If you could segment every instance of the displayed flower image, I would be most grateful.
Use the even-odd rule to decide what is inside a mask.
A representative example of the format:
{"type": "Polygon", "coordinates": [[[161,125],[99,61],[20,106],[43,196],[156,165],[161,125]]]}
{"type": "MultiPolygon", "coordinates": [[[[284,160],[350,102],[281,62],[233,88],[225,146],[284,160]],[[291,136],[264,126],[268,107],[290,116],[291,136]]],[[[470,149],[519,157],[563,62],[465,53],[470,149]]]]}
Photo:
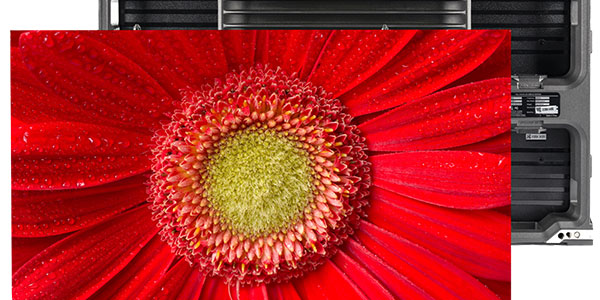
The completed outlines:
{"type": "Polygon", "coordinates": [[[13,299],[498,299],[510,299],[510,32],[501,30],[379,31],[177,31],[15,32],[11,54],[13,299]]]}

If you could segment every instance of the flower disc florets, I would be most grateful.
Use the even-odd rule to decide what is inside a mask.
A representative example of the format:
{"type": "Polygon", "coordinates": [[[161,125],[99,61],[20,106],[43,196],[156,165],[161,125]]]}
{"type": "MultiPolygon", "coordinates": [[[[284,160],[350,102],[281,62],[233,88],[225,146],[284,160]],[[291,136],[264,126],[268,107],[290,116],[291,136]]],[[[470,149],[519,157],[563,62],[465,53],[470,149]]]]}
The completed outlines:
{"type": "Polygon", "coordinates": [[[154,160],[150,199],[162,236],[174,250],[207,273],[222,276],[230,283],[252,284],[283,281],[312,270],[333,254],[339,245],[348,237],[361,214],[371,181],[364,140],[339,101],[331,98],[323,89],[284,74],[279,70],[260,67],[227,75],[225,79],[196,92],[185,92],[181,108],[172,115],[171,122],[154,135],[158,146],[153,150],[154,160]]]}

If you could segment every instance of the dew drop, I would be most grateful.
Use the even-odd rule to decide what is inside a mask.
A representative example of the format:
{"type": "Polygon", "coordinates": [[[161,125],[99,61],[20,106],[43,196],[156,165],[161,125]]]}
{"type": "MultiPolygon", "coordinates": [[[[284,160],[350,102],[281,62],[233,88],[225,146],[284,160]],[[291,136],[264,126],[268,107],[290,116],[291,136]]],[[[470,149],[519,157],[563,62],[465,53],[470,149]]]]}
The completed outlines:
{"type": "Polygon", "coordinates": [[[49,36],[45,36],[43,41],[44,45],[50,48],[54,46],[55,44],[53,39],[49,36]]]}

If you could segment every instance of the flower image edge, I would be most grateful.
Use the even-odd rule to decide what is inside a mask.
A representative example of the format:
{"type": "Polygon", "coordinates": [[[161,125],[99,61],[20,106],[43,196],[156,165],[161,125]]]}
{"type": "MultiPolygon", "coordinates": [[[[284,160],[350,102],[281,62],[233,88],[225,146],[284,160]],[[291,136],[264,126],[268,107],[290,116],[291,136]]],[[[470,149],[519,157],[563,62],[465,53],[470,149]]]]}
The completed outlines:
{"type": "Polygon", "coordinates": [[[11,130],[13,299],[510,299],[510,32],[505,30],[295,30],[245,31],[48,31],[14,32],[11,50],[11,130]]]}

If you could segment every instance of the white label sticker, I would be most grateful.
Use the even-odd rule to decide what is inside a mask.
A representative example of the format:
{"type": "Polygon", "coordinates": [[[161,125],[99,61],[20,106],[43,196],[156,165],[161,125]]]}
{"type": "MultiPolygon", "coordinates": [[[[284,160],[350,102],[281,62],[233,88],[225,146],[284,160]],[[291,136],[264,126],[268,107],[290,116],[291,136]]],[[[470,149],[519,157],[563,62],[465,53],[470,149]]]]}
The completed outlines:
{"type": "Polygon", "coordinates": [[[538,114],[557,114],[559,113],[559,109],[558,106],[554,105],[550,106],[536,106],[535,108],[535,112],[538,114]]]}
{"type": "Polygon", "coordinates": [[[526,140],[528,140],[541,141],[539,140],[545,141],[547,138],[547,134],[526,134],[526,140]]]}

